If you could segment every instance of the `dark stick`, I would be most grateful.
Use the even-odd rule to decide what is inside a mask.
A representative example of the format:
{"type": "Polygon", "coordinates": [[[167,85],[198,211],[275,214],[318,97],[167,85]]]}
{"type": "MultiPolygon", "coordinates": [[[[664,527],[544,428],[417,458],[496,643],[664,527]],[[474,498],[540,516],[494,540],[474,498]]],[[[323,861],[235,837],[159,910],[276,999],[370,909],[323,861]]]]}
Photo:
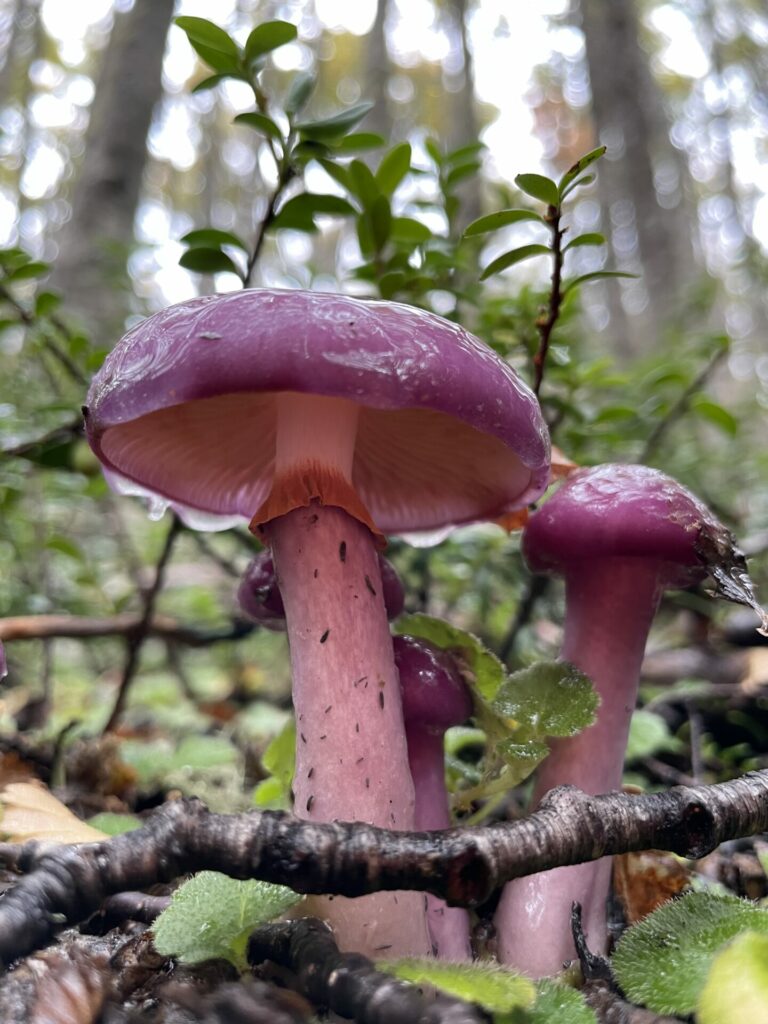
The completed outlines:
{"type": "Polygon", "coordinates": [[[560,206],[548,205],[545,220],[550,229],[552,236],[551,250],[553,258],[553,266],[548,306],[546,312],[538,318],[536,324],[539,334],[539,348],[534,358],[535,377],[533,387],[534,392],[538,397],[543,380],[552,332],[559,317],[563,297],[561,291],[563,259],[562,240],[565,232],[561,227],[562,212],[560,206]]]}
{"type": "MultiPolygon", "coordinates": [[[[43,342],[48,351],[57,359],[65,370],[76,383],[87,387],[88,378],[69,356],[49,334],[45,332],[35,316],[22,305],[4,285],[0,284],[0,299],[9,304],[16,312],[23,323],[28,327],[36,326],[40,329],[43,342]]],[[[65,324],[57,318],[50,318],[58,330],[68,338],[69,332],[65,324]]]]}
{"type": "Polygon", "coordinates": [[[507,880],[552,868],[594,860],[602,856],[647,849],[667,850],[692,858],[700,858],[724,841],[768,831],[768,769],[721,784],[688,788],[676,787],[664,793],[636,796],[614,793],[592,798],[567,785],[553,790],[531,817],[513,822],[433,832],[394,832],[360,823],[319,823],[300,821],[283,812],[252,812],[241,815],[211,814],[198,800],[171,801],[153,814],[144,828],[100,843],[63,847],[0,845],[0,864],[28,873],[0,902],[0,964],[7,964],[48,942],[62,927],[80,922],[94,913],[108,896],[129,889],[142,889],[201,869],[217,870],[236,878],[256,878],[286,885],[298,892],[357,896],[377,891],[407,889],[430,892],[456,905],[477,906],[507,880]]]}
{"type": "Polygon", "coordinates": [[[533,575],[528,578],[525,591],[519,603],[506,635],[502,640],[498,652],[498,656],[502,662],[507,663],[513,651],[520,631],[530,621],[538,601],[545,595],[551,583],[551,577],[537,575],[533,575]]]}
{"type": "MultiPolygon", "coordinates": [[[[11,617],[0,620],[0,640],[7,641],[31,640],[56,637],[83,639],[111,636],[128,637],[137,631],[143,617],[132,612],[104,618],[67,615],[34,615],[11,617]]],[[[153,616],[147,627],[147,634],[192,647],[204,647],[220,641],[238,640],[254,631],[255,625],[237,618],[227,629],[205,630],[195,629],[166,616],[153,616]]]]}
{"type": "Polygon", "coordinates": [[[182,529],[181,521],[174,515],[156,566],[152,583],[143,596],[143,605],[140,618],[135,630],[126,636],[126,655],[117,695],[111,713],[103,730],[104,734],[113,731],[122,713],[131,683],[138,667],[141,648],[148,635],[157,597],[163,585],[165,570],[169,561],[175,541],[182,529]]]}
{"type": "Polygon", "coordinates": [[[340,952],[326,923],[309,918],[266,925],[252,933],[248,947],[248,960],[254,966],[268,959],[296,973],[299,991],[317,1005],[362,1024],[482,1024],[490,1019],[478,1006],[447,996],[427,1000],[417,988],[376,969],[373,961],[359,954],[340,952]]]}

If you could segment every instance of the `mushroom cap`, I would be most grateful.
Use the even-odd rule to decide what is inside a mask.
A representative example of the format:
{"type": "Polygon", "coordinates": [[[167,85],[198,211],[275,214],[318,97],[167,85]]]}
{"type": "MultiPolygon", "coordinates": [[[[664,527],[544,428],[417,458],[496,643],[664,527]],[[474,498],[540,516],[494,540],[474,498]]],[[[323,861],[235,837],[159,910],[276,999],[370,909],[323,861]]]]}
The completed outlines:
{"type": "Polygon", "coordinates": [[[399,673],[403,708],[403,715],[406,728],[423,730],[438,734],[444,733],[449,727],[461,724],[472,714],[473,706],[471,695],[453,655],[423,639],[407,635],[395,635],[393,639],[394,660],[399,673]]]}
{"type": "Polygon", "coordinates": [[[488,347],[459,326],[425,311],[392,302],[366,301],[333,294],[265,289],[202,297],[172,306],[146,319],[121,340],[91,384],[86,407],[87,437],[106,470],[123,478],[127,490],[155,495],[168,503],[200,513],[249,520],[270,492],[275,445],[275,393],[294,392],[349,399],[361,405],[351,482],[379,528],[386,532],[433,529],[502,516],[535,500],[547,485],[550,440],[536,398],[511,368],[488,347]]]}
{"type": "MultiPolygon", "coordinates": [[[[285,609],[274,567],[273,557],[270,551],[265,550],[258,553],[247,566],[237,590],[237,599],[244,614],[257,623],[272,631],[284,631],[286,627],[285,609]]],[[[378,560],[382,581],[382,595],[388,619],[395,619],[402,613],[404,605],[404,592],[401,580],[395,567],[378,552],[378,560]]],[[[0,656],[3,647],[0,643],[0,656]]]]}
{"type": "Polygon", "coordinates": [[[522,548],[525,559],[533,572],[544,574],[566,573],[585,561],[614,557],[654,560],[660,563],[660,577],[663,584],[672,587],[687,586],[706,577],[708,571],[702,541],[727,532],[703,503],[677,481],[660,471],[641,465],[606,464],[574,472],[530,519],[524,531],[522,548]]]}

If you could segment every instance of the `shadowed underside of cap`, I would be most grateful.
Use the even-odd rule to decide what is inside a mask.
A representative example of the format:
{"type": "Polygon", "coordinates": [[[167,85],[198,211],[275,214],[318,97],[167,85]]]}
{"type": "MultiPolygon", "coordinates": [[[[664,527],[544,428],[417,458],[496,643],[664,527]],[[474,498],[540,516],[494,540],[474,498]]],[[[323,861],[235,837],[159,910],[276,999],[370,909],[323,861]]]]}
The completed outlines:
{"type": "Polygon", "coordinates": [[[278,397],[289,394],[314,394],[351,400],[361,405],[351,476],[353,485],[381,531],[420,530],[500,516],[535,499],[546,486],[549,454],[548,435],[536,400],[514,372],[488,348],[457,325],[411,307],[316,293],[256,290],[194,300],[156,314],[126,336],[108,359],[89,391],[87,425],[89,440],[106,467],[166,500],[216,515],[251,518],[270,493],[275,457],[278,397]]]}
{"type": "Polygon", "coordinates": [[[640,465],[609,464],[576,471],[530,519],[523,536],[523,552],[531,570],[542,573],[563,572],[588,559],[635,557],[663,562],[666,585],[682,586],[707,576],[707,567],[702,558],[700,540],[703,535],[726,531],[705,505],[674,479],[654,469],[640,465]]]}

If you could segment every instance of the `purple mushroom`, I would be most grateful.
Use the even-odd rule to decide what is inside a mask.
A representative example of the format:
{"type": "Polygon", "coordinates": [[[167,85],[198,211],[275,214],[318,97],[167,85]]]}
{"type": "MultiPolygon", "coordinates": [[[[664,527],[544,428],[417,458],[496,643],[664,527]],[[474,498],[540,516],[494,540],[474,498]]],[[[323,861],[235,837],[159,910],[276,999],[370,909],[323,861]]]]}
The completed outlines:
{"type": "MultiPolygon", "coordinates": [[[[591,678],[602,699],[596,723],[573,738],[553,740],[550,754],[540,769],[534,795],[536,803],[554,786],[570,783],[593,795],[620,788],[630,720],[635,706],[641,665],[647,636],[663,591],[701,581],[708,573],[708,554],[731,536],[700,501],[668,475],[640,465],[605,465],[575,472],[531,518],[523,535],[523,553],[533,573],[564,575],[566,588],[566,618],[561,658],[576,665],[591,678]]],[[[535,976],[554,973],[576,955],[570,936],[570,909],[573,901],[581,902],[585,932],[593,952],[606,950],[606,902],[610,884],[611,858],[559,869],[511,881],[505,888],[496,917],[500,960],[535,976]]]]}
{"type": "MultiPolygon", "coordinates": [[[[452,654],[424,640],[406,635],[393,637],[395,663],[399,673],[409,760],[415,791],[415,829],[431,830],[450,828],[451,822],[449,801],[445,783],[444,735],[447,729],[464,722],[472,714],[473,701],[452,654]]],[[[427,919],[434,955],[442,959],[457,961],[472,959],[468,912],[462,908],[450,906],[430,893],[427,897],[427,919]]]]}
{"type": "MultiPolygon", "coordinates": [[[[254,290],[195,299],[155,314],[126,335],[105,363],[90,389],[86,419],[89,441],[104,465],[132,488],[171,502],[182,516],[213,513],[248,520],[270,546],[286,613],[297,727],[295,811],[311,820],[354,819],[398,829],[413,827],[414,804],[397,678],[383,598],[377,546],[386,532],[421,531],[499,517],[536,499],[547,484],[549,439],[536,399],[505,362],[455,323],[407,306],[304,291],[254,290]]],[[[358,900],[334,899],[322,908],[342,944],[378,956],[425,952],[429,947],[420,895],[384,893],[358,900]]]]}
{"type": "MultiPolygon", "coordinates": [[[[263,627],[276,631],[284,631],[286,627],[284,607],[278,584],[271,553],[265,549],[257,554],[247,566],[237,592],[237,599],[244,614],[263,627]]],[[[402,613],[404,605],[404,593],[401,580],[394,566],[379,553],[378,562],[382,584],[382,594],[388,619],[395,619],[402,613]]]]}

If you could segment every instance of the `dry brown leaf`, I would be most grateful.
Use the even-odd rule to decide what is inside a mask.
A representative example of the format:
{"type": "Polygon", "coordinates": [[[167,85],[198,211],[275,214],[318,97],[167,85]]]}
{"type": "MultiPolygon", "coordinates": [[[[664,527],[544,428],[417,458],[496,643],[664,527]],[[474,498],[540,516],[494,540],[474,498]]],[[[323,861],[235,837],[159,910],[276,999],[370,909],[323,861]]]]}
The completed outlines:
{"type": "Polygon", "coordinates": [[[653,850],[613,857],[613,884],[615,892],[622,905],[627,923],[635,924],[672,897],[680,894],[690,883],[690,870],[687,865],[671,853],[653,850]]]}
{"type": "Polygon", "coordinates": [[[85,954],[75,956],[58,953],[44,954],[48,968],[38,985],[35,1001],[28,1020],[29,1024],[92,1024],[99,1019],[102,1008],[111,989],[107,957],[90,957],[85,954]]]}
{"type": "Polygon", "coordinates": [[[557,446],[553,446],[551,452],[550,483],[566,478],[579,467],[576,463],[569,459],[557,446]]]}
{"type": "Polygon", "coordinates": [[[768,684],[768,648],[762,647],[754,647],[747,650],[745,661],[745,672],[739,683],[740,688],[749,695],[754,695],[768,684]]]}
{"type": "Polygon", "coordinates": [[[101,841],[109,837],[77,818],[67,807],[56,798],[40,782],[16,782],[5,786],[0,793],[0,804],[2,811],[0,822],[0,832],[8,842],[21,843],[32,840],[66,844],[101,841]]]}

